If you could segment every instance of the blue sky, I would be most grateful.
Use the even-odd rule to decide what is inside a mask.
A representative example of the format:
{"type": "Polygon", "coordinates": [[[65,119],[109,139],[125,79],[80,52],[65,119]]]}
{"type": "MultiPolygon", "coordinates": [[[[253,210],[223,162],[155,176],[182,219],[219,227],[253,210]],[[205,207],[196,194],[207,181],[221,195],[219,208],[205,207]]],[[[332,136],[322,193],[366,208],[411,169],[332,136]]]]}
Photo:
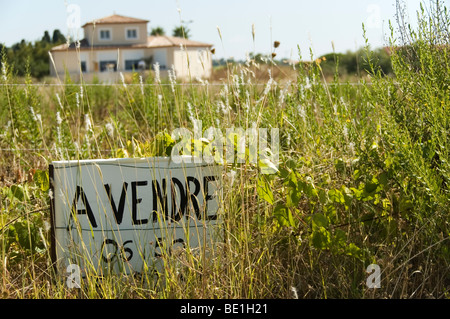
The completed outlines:
{"type": "MultiPolygon", "coordinates": [[[[0,0],[0,42],[9,46],[21,40],[34,41],[41,38],[45,30],[51,32],[55,29],[60,29],[65,35],[70,31],[67,24],[76,23],[78,16],[80,24],[115,13],[128,16],[150,20],[149,31],[154,27],[161,26],[168,34],[183,20],[188,23],[192,39],[213,44],[216,49],[216,58],[229,57],[244,59],[246,52],[260,52],[266,54],[271,53],[273,41],[278,40],[281,44],[276,50],[277,58],[289,58],[298,59],[297,45],[299,45],[304,59],[309,59],[309,49],[312,48],[316,56],[331,52],[333,40],[336,52],[352,51],[364,45],[362,22],[366,25],[368,40],[374,48],[387,44],[386,38],[389,34],[388,21],[395,23],[395,0],[344,0],[340,1],[324,0],[305,1],[283,0],[149,0],[41,0],[0,0]],[[252,25],[255,25],[255,42],[252,37],[252,25]],[[222,40],[220,39],[217,27],[221,29],[222,40]],[[79,8],[79,16],[75,10],[67,12],[74,8],[79,8]]],[[[420,0],[407,0],[406,2],[412,25],[415,20],[415,12],[419,7],[420,0]]]]}

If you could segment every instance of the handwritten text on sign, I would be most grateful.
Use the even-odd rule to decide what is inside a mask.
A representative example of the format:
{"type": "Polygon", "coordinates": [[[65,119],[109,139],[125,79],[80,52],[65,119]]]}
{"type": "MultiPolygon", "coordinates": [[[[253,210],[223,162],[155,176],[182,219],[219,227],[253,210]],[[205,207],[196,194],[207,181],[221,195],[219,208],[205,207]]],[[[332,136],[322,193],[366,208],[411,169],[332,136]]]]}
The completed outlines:
{"type": "Polygon", "coordinates": [[[163,251],[169,253],[178,246],[196,248],[212,239],[212,231],[217,219],[220,188],[221,168],[203,163],[187,163],[175,164],[168,158],[143,158],[139,159],[123,159],[68,161],[53,162],[50,169],[53,177],[52,190],[54,198],[53,213],[53,224],[55,236],[55,256],[66,265],[76,263],[85,268],[91,267],[97,270],[107,265],[119,271],[130,272],[140,272],[154,266],[163,251]]]}

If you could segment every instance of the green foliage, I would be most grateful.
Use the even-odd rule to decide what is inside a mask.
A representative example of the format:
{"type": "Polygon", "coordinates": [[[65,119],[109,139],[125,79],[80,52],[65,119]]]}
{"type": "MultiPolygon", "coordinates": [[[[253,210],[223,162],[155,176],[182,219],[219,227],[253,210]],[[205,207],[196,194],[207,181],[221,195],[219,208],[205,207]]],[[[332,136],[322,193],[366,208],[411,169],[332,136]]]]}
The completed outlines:
{"type": "Polygon", "coordinates": [[[153,143],[153,154],[156,156],[170,156],[172,149],[175,144],[175,142],[170,135],[166,132],[161,132],[157,134],[153,143]]]}
{"type": "Polygon", "coordinates": [[[165,32],[163,28],[158,26],[158,27],[153,28],[151,31],[150,35],[155,36],[160,36],[165,35],[165,32]]]}
{"type": "Polygon", "coordinates": [[[51,43],[51,39],[49,34],[47,30],[46,32],[45,30],[44,35],[41,40],[42,43],[51,43]]]}
{"type": "Polygon", "coordinates": [[[19,42],[14,44],[9,48],[6,49],[7,63],[13,67],[17,76],[22,77],[29,75],[34,78],[40,79],[49,74],[49,57],[48,53],[51,48],[66,41],[65,37],[57,28],[53,33],[53,37],[50,37],[49,31],[45,31],[44,35],[40,41],[36,41],[33,43],[22,40],[19,42]]]}
{"type": "Polygon", "coordinates": [[[65,43],[66,42],[66,38],[61,32],[59,29],[55,29],[53,32],[52,39],[52,43],[55,44],[65,43]]]}
{"type": "Polygon", "coordinates": [[[29,199],[27,188],[21,185],[11,185],[11,186],[7,195],[10,199],[11,200],[16,200],[20,202],[25,201],[29,199]]]}
{"type": "Polygon", "coordinates": [[[292,228],[296,226],[296,224],[293,218],[290,208],[284,205],[277,205],[274,209],[274,210],[273,214],[277,221],[279,226],[292,228]]]}
{"type": "Polygon", "coordinates": [[[46,192],[49,190],[49,175],[47,170],[43,171],[44,170],[36,170],[36,172],[34,174],[34,180],[41,191],[46,192]]]}
{"type": "Polygon", "coordinates": [[[272,191],[270,187],[270,185],[266,178],[262,175],[258,178],[257,185],[257,192],[259,197],[264,200],[268,203],[273,205],[273,200],[274,200],[272,191]]]}
{"type": "Polygon", "coordinates": [[[29,217],[29,219],[21,218],[10,225],[6,231],[5,237],[6,241],[5,246],[6,251],[10,252],[10,261],[17,262],[23,259],[27,254],[42,253],[46,247],[46,240],[43,236],[42,230],[44,226],[43,227],[42,217],[38,214],[34,214],[29,217]]]}
{"type": "Polygon", "coordinates": [[[179,37],[189,39],[191,35],[190,32],[190,31],[186,26],[182,25],[180,26],[178,26],[173,29],[172,34],[175,37],[179,37]]]}
{"type": "MultiPolygon", "coordinates": [[[[336,72],[342,77],[353,76],[362,76],[372,72],[369,61],[367,59],[365,47],[354,52],[348,51],[345,53],[329,53],[318,58],[321,60],[321,67],[325,76],[330,77],[334,76],[336,72]]],[[[372,51],[371,56],[373,60],[371,62],[376,70],[380,71],[385,75],[393,75],[393,72],[388,48],[379,48],[372,51]]]]}

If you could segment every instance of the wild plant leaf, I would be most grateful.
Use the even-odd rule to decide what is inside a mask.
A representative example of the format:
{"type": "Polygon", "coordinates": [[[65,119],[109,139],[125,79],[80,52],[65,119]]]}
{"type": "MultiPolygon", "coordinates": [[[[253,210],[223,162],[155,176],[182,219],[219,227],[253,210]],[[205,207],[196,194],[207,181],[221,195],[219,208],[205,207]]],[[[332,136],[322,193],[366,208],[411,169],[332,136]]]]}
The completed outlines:
{"type": "Polygon", "coordinates": [[[363,191],[359,189],[353,188],[354,187],[350,188],[351,192],[352,190],[354,194],[354,198],[358,199],[356,200],[361,200],[363,195],[363,191]]]}
{"type": "Polygon", "coordinates": [[[283,205],[277,205],[274,210],[274,215],[276,218],[280,226],[295,227],[295,223],[292,215],[288,207],[287,207],[283,205]]]}
{"type": "Polygon", "coordinates": [[[156,136],[153,142],[153,154],[156,156],[163,156],[170,155],[172,151],[172,149],[175,144],[175,142],[171,135],[166,132],[159,132],[156,136]]]}
{"type": "Polygon", "coordinates": [[[347,239],[347,235],[344,230],[338,229],[334,232],[334,236],[333,240],[334,244],[335,244],[341,247],[344,247],[346,243],[347,239]]]}
{"type": "Polygon", "coordinates": [[[324,227],[324,228],[328,227],[329,223],[329,221],[327,217],[320,213],[317,213],[312,216],[312,218],[313,228],[318,227],[316,228],[324,227]]]}
{"type": "Polygon", "coordinates": [[[201,157],[203,153],[203,145],[204,145],[203,141],[194,139],[191,140],[192,150],[192,155],[195,156],[201,157]]]}
{"type": "Polygon", "coordinates": [[[344,199],[345,205],[345,209],[348,210],[352,202],[353,197],[353,193],[352,192],[349,188],[344,185],[341,188],[344,199]]]}
{"type": "Polygon", "coordinates": [[[288,159],[290,160],[287,160],[285,164],[287,168],[292,169],[290,170],[295,170],[297,166],[297,162],[292,159],[288,159]]]}
{"type": "Polygon", "coordinates": [[[49,178],[48,171],[38,170],[37,169],[33,177],[36,183],[43,192],[44,192],[48,191],[49,187],[49,178]]]}
{"type": "Polygon", "coordinates": [[[300,201],[302,195],[301,191],[300,191],[295,188],[290,188],[287,194],[286,198],[286,202],[288,207],[294,207],[298,205],[300,201]]]}
{"type": "Polygon", "coordinates": [[[328,249],[330,248],[332,243],[331,236],[330,232],[325,229],[324,227],[321,227],[315,230],[314,230],[311,236],[312,243],[315,248],[320,249],[328,249]]]}
{"type": "Polygon", "coordinates": [[[288,178],[290,173],[291,172],[287,169],[283,167],[280,167],[278,173],[279,177],[283,179],[284,180],[288,178]]]}
{"type": "Polygon", "coordinates": [[[363,251],[357,246],[353,243],[349,243],[351,244],[348,244],[345,250],[347,255],[354,257],[361,260],[363,259],[363,251]]]}
{"type": "Polygon", "coordinates": [[[341,158],[336,160],[335,161],[335,167],[337,171],[342,173],[343,171],[344,173],[345,167],[345,163],[341,158]]]}
{"type": "Polygon", "coordinates": [[[375,192],[378,186],[378,183],[371,181],[365,183],[364,190],[366,193],[371,194],[375,192]]]}
{"type": "MultiPolygon", "coordinates": [[[[27,226],[29,225],[24,221],[19,221],[15,223],[14,222],[14,226],[16,237],[17,242],[19,243],[22,248],[27,249],[31,249],[32,247],[33,241],[33,237],[34,237],[31,232],[31,235],[27,226]]],[[[32,229],[32,227],[30,227],[30,232],[32,229]]]]}
{"type": "Polygon", "coordinates": [[[257,187],[257,192],[259,197],[263,199],[270,204],[274,204],[273,203],[274,198],[273,193],[267,180],[262,175],[258,178],[257,187]]]}
{"type": "Polygon", "coordinates": [[[116,157],[121,158],[126,158],[130,157],[128,152],[127,150],[123,148],[119,148],[116,153],[116,157]]]}
{"type": "Polygon", "coordinates": [[[307,183],[303,184],[303,190],[306,195],[311,199],[314,199],[318,197],[318,192],[316,188],[311,183],[305,182],[307,183]]]}
{"type": "Polygon", "coordinates": [[[388,178],[388,174],[386,172],[382,172],[384,173],[379,174],[377,180],[378,178],[379,183],[385,187],[386,186],[387,186],[389,180],[388,178]]]}
{"type": "Polygon", "coordinates": [[[19,201],[24,201],[26,197],[26,193],[23,186],[21,185],[12,185],[10,188],[11,196],[19,201]]]}
{"type": "Polygon", "coordinates": [[[275,174],[278,172],[278,168],[277,167],[273,162],[268,159],[262,159],[258,161],[260,169],[262,174],[270,175],[275,174]]]}
{"type": "Polygon", "coordinates": [[[340,190],[336,189],[332,189],[328,191],[328,197],[329,197],[331,201],[338,203],[344,204],[345,202],[345,198],[343,194],[340,190]]]}
{"type": "Polygon", "coordinates": [[[293,188],[297,188],[297,177],[294,171],[291,171],[290,175],[289,173],[288,181],[288,185],[293,188]]]}
{"type": "Polygon", "coordinates": [[[320,203],[322,204],[326,204],[328,200],[327,193],[325,190],[321,189],[319,189],[318,195],[320,203]]]}

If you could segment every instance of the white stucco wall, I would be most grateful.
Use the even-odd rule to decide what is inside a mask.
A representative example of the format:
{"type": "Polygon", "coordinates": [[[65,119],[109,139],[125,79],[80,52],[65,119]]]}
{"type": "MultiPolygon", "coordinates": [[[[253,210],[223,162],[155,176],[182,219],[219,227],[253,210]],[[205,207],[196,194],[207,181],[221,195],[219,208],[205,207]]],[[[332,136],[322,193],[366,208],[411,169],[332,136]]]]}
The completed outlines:
{"type": "Polygon", "coordinates": [[[186,80],[200,78],[207,78],[211,76],[212,68],[212,63],[210,51],[207,48],[195,47],[182,48],[184,49],[178,48],[173,51],[175,69],[177,76],[186,80]]]}
{"type": "Polygon", "coordinates": [[[57,72],[54,71],[53,65],[50,66],[51,75],[55,76],[58,73],[60,75],[65,73],[65,68],[71,75],[80,76],[80,65],[81,61],[86,61],[86,73],[98,73],[102,78],[105,76],[100,74],[108,72],[100,72],[101,61],[114,61],[117,65],[117,72],[125,72],[125,60],[141,60],[153,56],[153,64],[157,62],[160,64],[161,76],[165,76],[168,70],[174,68],[176,73],[177,79],[184,81],[194,80],[198,78],[208,78],[211,76],[212,66],[211,54],[208,47],[190,47],[181,49],[178,47],[165,47],[167,48],[120,49],[102,50],[88,49],[78,51],[74,50],[56,51],[52,52],[57,72]]]}

